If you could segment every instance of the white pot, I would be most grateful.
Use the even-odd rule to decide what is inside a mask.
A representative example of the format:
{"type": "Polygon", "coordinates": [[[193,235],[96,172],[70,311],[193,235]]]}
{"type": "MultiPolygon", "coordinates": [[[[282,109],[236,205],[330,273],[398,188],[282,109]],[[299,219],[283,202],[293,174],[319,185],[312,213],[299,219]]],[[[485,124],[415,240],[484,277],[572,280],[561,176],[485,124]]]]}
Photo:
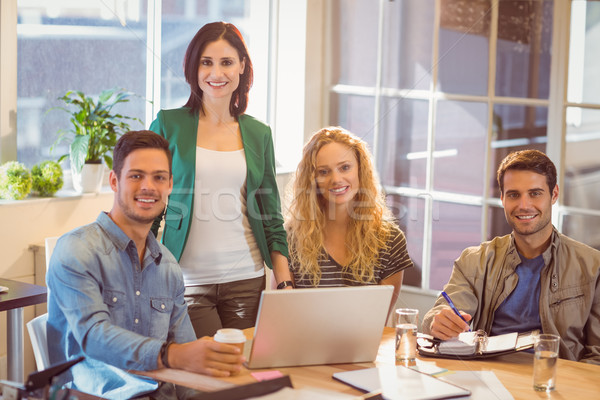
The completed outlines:
{"type": "Polygon", "coordinates": [[[104,172],[104,164],[89,164],[85,163],[80,173],[72,170],[73,180],[73,186],[75,190],[81,193],[99,193],[102,187],[104,172]]]}

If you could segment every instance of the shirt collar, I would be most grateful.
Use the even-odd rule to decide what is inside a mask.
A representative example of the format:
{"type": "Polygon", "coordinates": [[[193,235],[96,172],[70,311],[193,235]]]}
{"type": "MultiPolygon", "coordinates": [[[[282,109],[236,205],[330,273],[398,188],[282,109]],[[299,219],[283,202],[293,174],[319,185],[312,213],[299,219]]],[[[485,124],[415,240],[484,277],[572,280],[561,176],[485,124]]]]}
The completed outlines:
{"type": "Polygon", "coordinates": [[[543,252],[543,256],[545,264],[546,265],[548,265],[554,254],[555,256],[556,253],[556,249],[558,248],[559,242],[559,235],[557,230],[554,226],[553,228],[551,242],[547,249],[543,252]]]}
{"type": "MultiPolygon", "coordinates": [[[[551,237],[551,242],[547,249],[542,253],[545,265],[548,265],[550,261],[555,253],[555,249],[558,247],[559,241],[559,235],[557,229],[553,226],[551,237]]],[[[520,257],[515,243],[514,231],[510,233],[511,239],[510,253],[514,252],[518,256],[520,257]]]]}
{"type": "MultiPolygon", "coordinates": [[[[110,217],[106,212],[101,212],[96,221],[105,232],[108,237],[120,251],[125,251],[130,244],[135,246],[135,244],[110,217]]],[[[155,261],[158,266],[162,258],[162,252],[157,240],[149,230],[146,240],[146,250],[155,261]]]]}

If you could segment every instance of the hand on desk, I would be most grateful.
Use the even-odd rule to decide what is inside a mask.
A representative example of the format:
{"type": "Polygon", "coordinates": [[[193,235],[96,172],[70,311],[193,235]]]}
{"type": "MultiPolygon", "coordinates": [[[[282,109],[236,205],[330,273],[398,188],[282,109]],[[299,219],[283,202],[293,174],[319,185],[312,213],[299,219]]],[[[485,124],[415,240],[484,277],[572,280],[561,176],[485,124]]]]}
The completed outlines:
{"type": "Polygon", "coordinates": [[[182,345],[174,343],[169,346],[168,355],[170,367],[217,377],[226,377],[231,375],[240,371],[245,358],[241,353],[239,348],[233,345],[216,342],[209,337],[205,337],[182,345]]]}
{"type": "MultiPolygon", "coordinates": [[[[433,318],[430,331],[433,336],[440,339],[445,340],[456,337],[461,333],[469,330],[469,325],[464,322],[450,307],[446,306],[441,310],[433,318]]],[[[467,321],[471,320],[473,316],[461,311],[462,317],[467,321]]]]}

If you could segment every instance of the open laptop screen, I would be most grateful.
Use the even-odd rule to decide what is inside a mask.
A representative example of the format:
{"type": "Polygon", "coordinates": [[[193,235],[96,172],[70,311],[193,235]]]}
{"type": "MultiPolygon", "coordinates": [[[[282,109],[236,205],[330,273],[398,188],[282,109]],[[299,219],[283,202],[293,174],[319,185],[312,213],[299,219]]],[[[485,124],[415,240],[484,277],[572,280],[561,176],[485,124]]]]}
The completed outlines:
{"type": "Polygon", "coordinates": [[[273,291],[263,291],[259,308],[248,364],[248,368],[268,368],[290,366],[364,362],[372,362],[376,358],[393,291],[393,286],[372,285],[368,286],[300,289],[273,291]]]}

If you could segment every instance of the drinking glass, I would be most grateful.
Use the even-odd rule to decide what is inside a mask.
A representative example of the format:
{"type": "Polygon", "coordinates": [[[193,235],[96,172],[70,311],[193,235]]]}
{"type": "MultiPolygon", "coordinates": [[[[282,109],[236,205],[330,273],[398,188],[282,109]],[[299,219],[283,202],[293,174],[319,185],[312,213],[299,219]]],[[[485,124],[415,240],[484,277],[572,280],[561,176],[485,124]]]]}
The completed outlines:
{"type": "Polygon", "coordinates": [[[533,386],[535,391],[551,391],[555,389],[556,375],[558,354],[560,339],[559,335],[549,334],[541,334],[534,337],[534,356],[533,379],[533,386]]]}
{"type": "Polygon", "coordinates": [[[397,321],[396,324],[395,355],[397,361],[415,361],[416,357],[418,317],[418,309],[400,308],[396,310],[397,321]]]}

